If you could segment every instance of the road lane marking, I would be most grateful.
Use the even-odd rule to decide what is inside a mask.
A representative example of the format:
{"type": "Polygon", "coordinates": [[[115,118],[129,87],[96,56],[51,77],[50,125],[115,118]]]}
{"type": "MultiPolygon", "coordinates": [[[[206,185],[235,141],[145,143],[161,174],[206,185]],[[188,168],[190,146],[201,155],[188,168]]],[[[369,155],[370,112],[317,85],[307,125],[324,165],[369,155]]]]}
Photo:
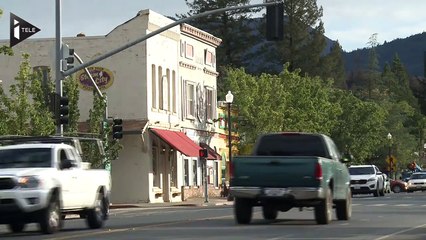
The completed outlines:
{"type": "Polygon", "coordinates": [[[398,231],[394,233],[390,234],[374,239],[375,240],[382,240],[390,237],[395,236],[399,234],[411,231],[426,226],[426,224],[421,224],[423,225],[419,225],[405,230],[398,231]]]}
{"type": "Polygon", "coordinates": [[[385,206],[388,204],[371,204],[369,205],[365,205],[368,206],[385,206]]]}
{"type": "Polygon", "coordinates": [[[406,207],[413,206],[413,204],[396,204],[392,206],[401,207],[406,207]]]}

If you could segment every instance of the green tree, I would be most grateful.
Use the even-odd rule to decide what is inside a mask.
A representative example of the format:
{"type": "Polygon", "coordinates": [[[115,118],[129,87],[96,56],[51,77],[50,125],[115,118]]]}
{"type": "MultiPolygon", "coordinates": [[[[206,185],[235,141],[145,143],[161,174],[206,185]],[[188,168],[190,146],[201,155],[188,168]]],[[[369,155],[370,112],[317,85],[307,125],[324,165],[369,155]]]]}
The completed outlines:
{"type": "Polygon", "coordinates": [[[320,60],[325,47],[324,27],[321,18],[323,15],[323,9],[317,5],[316,0],[289,0],[284,2],[284,10],[286,18],[284,22],[284,40],[275,43],[278,51],[270,49],[275,52],[270,55],[278,58],[281,64],[288,62],[290,63],[289,70],[301,69],[301,73],[307,73],[313,76],[319,75],[321,71],[320,60]]]}
{"type": "Polygon", "coordinates": [[[337,104],[333,103],[330,99],[333,90],[331,81],[325,82],[317,77],[301,76],[299,71],[291,72],[288,69],[288,65],[286,65],[283,72],[278,75],[263,74],[258,77],[245,73],[244,69],[228,69],[227,78],[230,84],[230,88],[235,95],[234,100],[240,115],[244,117],[245,124],[239,127],[239,133],[241,136],[241,147],[252,144],[259,134],[267,132],[286,131],[297,131],[318,132],[330,134],[337,122],[337,116],[341,110],[337,104]]]}
{"type": "MultiPolygon", "coordinates": [[[[106,155],[101,155],[99,152],[98,146],[92,142],[93,143],[88,143],[83,146],[85,154],[88,158],[86,160],[90,161],[94,168],[103,168],[113,160],[117,159],[119,152],[122,148],[122,146],[118,140],[112,139],[112,127],[105,118],[106,103],[102,97],[100,97],[94,90],[93,95],[93,106],[89,113],[89,131],[93,136],[98,137],[103,140],[104,146],[104,154],[106,155]]],[[[102,94],[106,97],[106,92],[102,94]]]]}
{"type": "Polygon", "coordinates": [[[16,83],[11,85],[8,97],[2,89],[0,95],[1,99],[0,112],[4,117],[3,124],[0,124],[0,128],[3,134],[12,135],[49,135],[53,133],[55,128],[54,127],[52,115],[50,111],[50,106],[44,97],[42,86],[42,78],[40,72],[33,72],[29,59],[30,55],[26,53],[22,54],[23,60],[21,63],[17,76],[15,78],[16,83]]]}
{"type": "Polygon", "coordinates": [[[23,61],[22,61],[17,75],[15,78],[16,83],[11,85],[10,92],[11,97],[8,103],[9,112],[10,116],[8,123],[10,127],[10,134],[19,135],[29,135],[31,130],[30,123],[30,119],[33,108],[30,102],[29,98],[31,82],[31,68],[29,60],[29,54],[23,54],[23,61]]]}
{"type": "Polygon", "coordinates": [[[405,101],[409,103],[412,107],[418,108],[418,102],[409,86],[409,80],[410,78],[408,73],[398,55],[399,54],[395,54],[394,58],[391,64],[391,69],[392,71],[395,75],[396,81],[396,85],[392,86],[391,87],[390,91],[395,94],[396,100],[399,101],[405,101]]]}
{"type": "MultiPolygon", "coordinates": [[[[9,56],[13,55],[12,47],[11,49],[9,46],[3,45],[4,46],[0,46],[0,54],[11,55],[9,56]]],[[[1,8],[0,10],[0,18],[1,18],[3,14],[3,10],[1,8]]]]}
{"type": "Polygon", "coordinates": [[[69,123],[64,126],[64,131],[68,134],[72,135],[78,132],[78,121],[80,117],[79,108],[78,110],[79,92],[78,85],[76,80],[71,76],[69,76],[63,80],[63,95],[68,97],[69,103],[69,123]]]}
{"type": "Polygon", "coordinates": [[[338,118],[338,123],[332,131],[331,135],[343,152],[352,154],[354,158],[353,164],[361,164],[365,163],[366,159],[373,158],[376,154],[376,150],[381,147],[383,142],[382,133],[385,132],[385,128],[384,124],[388,113],[379,105],[373,102],[368,102],[360,100],[348,91],[341,90],[336,92],[335,101],[340,104],[342,111],[338,118]]]}
{"type": "Polygon", "coordinates": [[[331,78],[333,79],[333,85],[337,88],[343,89],[347,89],[346,77],[345,68],[343,57],[343,50],[341,46],[337,40],[330,49],[330,53],[321,59],[321,70],[319,76],[324,79],[331,78]]]}
{"type": "Polygon", "coordinates": [[[49,97],[54,90],[54,85],[52,81],[48,79],[47,83],[43,88],[43,72],[36,70],[33,74],[33,78],[31,82],[30,93],[33,99],[32,104],[31,120],[33,128],[31,130],[29,134],[36,136],[44,136],[51,135],[55,133],[55,122],[53,118],[53,114],[50,108],[53,104],[50,97],[49,97]]]}

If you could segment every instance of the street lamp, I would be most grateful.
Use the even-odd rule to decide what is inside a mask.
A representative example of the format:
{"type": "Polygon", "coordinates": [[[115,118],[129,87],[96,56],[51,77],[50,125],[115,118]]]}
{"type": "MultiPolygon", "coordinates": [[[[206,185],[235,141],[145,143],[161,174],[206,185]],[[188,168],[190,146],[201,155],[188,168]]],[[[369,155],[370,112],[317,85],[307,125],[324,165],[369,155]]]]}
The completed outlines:
{"type": "Polygon", "coordinates": [[[227,166],[228,180],[230,176],[229,167],[231,163],[232,149],[231,129],[231,105],[233,101],[233,97],[234,97],[230,90],[226,95],[226,99],[228,115],[228,146],[229,150],[228,159],[228,168],[227,166]]]}

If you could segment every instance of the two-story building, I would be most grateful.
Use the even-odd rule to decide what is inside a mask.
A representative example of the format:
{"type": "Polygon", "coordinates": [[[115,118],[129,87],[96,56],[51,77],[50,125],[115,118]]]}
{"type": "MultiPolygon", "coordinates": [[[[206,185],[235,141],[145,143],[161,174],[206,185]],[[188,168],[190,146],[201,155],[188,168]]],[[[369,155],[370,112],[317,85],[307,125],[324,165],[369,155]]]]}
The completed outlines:
{"type": "MultiPolygon", "coordinates": [[[[111,166],[113,203],[166,202],[182,201],[183,190],[187,188],[202,188],[203,163],[198,157],[200,146],[209,148],[209,156],[207,161],[208,185],[213,188],[219,187],[227,160],[227,152],[226,132],[219,127],[217,108],[217,93],[216,48],[221,44],[221,39],[187,24],[181,24],[165,31],[91,66],[89,70],[101,89],[108,97],[108,116],[123,119],[124,138],[120,141],[123,147],[117,160],[113,160],[111,166]]],[[[150,10],[142,10],[135,17],[120,25],[104,36],[87,36],[80,34],[75,37],[67,37],[62,40],[79,55],[83,61],[88,61],[150,33],[174,21],[150,10]]],[[[6,93],[17,73],[21,60],[20,53],[25,52],[31,54],[30,61],[32,66],[55,69],[55,39],[27,39],[14,47],[15,56],[0,56],[0,78],[6,93]]],[[[93,102],[93,87],[82,70],[72,75],[81,87],[79,104],[81,128],[84,129],[93,102]]],[[[1,41],[0,45],[7,45],[8,41],[1,41]]]]}

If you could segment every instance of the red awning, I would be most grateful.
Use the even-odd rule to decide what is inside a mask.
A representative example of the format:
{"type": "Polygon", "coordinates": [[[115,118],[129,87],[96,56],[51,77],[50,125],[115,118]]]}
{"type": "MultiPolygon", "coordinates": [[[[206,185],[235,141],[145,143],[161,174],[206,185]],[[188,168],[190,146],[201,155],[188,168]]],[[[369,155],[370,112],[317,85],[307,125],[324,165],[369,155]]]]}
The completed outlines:
{"type": "Polygon", "coordinates": [[[191,157],[199,157],[199,150],[202,148],[199,146],[182,132],[173,131],[169,130],[157,129],[151,129],[156,135],[162,139],[172,147],[185,155],[191,157]]]}
{"type": "Polygon", "coordinates": [[[204,143],[200,143],[200,145],[202,148],[206,148],[208,151],[208,155],[207,159],[210,160],[220,160],[222,159],[221,155],[216,152],[215,149],[211,148],[208,144],[204,143]]]}

